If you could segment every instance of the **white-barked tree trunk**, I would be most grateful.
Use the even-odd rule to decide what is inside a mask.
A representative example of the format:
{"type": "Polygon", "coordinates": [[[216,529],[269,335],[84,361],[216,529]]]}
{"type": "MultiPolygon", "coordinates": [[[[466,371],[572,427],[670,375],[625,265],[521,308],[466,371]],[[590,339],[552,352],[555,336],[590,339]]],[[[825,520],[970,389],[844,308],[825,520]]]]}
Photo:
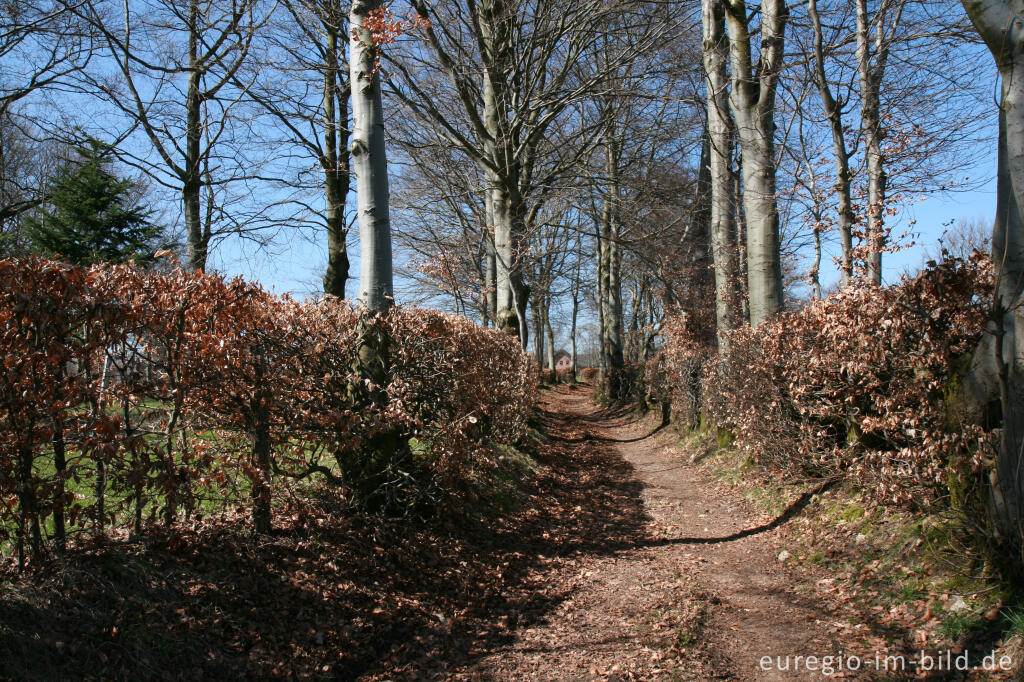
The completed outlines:
{"type": "Polygon", "coordinates": [[[996,530],[1011,553],[1009,559],[1019,570],[1024,564],[1024,434],[1024,268],[1024,225],[1020,208],[1024,203],[1024,0],[962,0],[965,9],[995,58],[1002,84],[999,118],[997,212],[993,231],[992,254],[998,277],[994,304],[986,340],[981,343],[977,352],[984,353],[995,379],[994,388],[1002,407],[1003,427],[996,464],[991,474],[990,505],[996,530]]]}
{"type": "Polygon", "coordinates": [[[388,178],[384,131],[384,121],[379,72],[377,68],[377,48],[374,44],[372,32],[364,26],[369,14],[382,6],[382,0],[353,0],[350,13],[351,40],[350,51],[350,74],[353,126],[350,153],[357,180],[358,218],[360,241],[360,268],[359,301],[371,312],[386,312],[393,303],[393,280],[388,178]]]}
{"type": "Polygon", "coordinates": [[[732,69],[732,87],[730,99],[740,145],[743,189],[743,204],[747,234],[747,259],[748,293],[750,323],[754,328],[783,308],[783,294],[779,234],[779,217],[776,193],[776,165],[774,143],[774,117],[776,93],[783,58],[784,32],[788,16],[785,0],[761,0],[760,52],[756,70],[753,61],[746,3],[742,0],[725,0],[732,69]]]}

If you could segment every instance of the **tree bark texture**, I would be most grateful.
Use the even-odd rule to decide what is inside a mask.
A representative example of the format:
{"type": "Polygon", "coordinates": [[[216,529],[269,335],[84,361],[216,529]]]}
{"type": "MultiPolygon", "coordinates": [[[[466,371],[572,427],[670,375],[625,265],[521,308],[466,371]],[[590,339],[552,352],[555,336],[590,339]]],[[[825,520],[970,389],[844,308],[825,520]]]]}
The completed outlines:
{"type": "Polygon", "coordinates": [[[600,323],[603,354],[602,371],[603,392],[606,399],[614,403],[624,398],[622,382],[624,371],[623,322],[620,231],[621,225],[621,190],[619,176],[620,147],[610,114],[605,145],[605,167],[607,185],[601,220],[601,235],[598,254],[598,276],[601,281],[600,292],[600,323]]]}
{"type": "Polygon", "coordinates": [[[743,187],[743,202],[747,234],[747,270],[750,323],[755,327],[782,309],[783,297],[779,236],[779,217],[776,193],[776,170],[774,140],[775,127],[774,123],[775,97],[783,56],[784,32],[789,13],[784,0],[761,0],[761,43],[756,71],[753,61],[746,3],[741,0],[726,0],[726,16],[729,38],[732,72],[731,105],[740,143],[743,187]]]}
{"type": "Polygon", "coordinates": [[[709,147],[710,201],[710,230],[714,268],[717,336],[719,348],[724,349],[727,344],[727,332],[737,326],[736,280],[738,276],[738,256],[734,222],[735,197],[731,169],[733,134],[729,105],[727,64],[728,54],[728,38],[725,31],[725,9],[721,0],[702,0],[703,52],[707,106],[707,131],[709,147]]]}
{"type": "Polygon", "coordinates": [[[991,474],[990,509],[994,526],[1007,549],[1010,562],[1017,571],[1024,570],[1024,432],[1024,273],[1024,225],[1021,208],[1024,198],[1024,0],[963,0],[964,7],[995,58],[1002,84],[999,118],[997,209],[992,242],[992,253],[998,276],[994,305],[987,336],[976,352],[984,354],[995,378],[996,391],[1002,408],[1003,428],[996,464],[991,474]]]}
{"type": "MultiPolygon", "coordinates": [[[[341,87],[343,76],[339,56],[343,47],[340,39],[345,27],[325,23],[326,41],[324,79],[324,158],[322,164],[325,175],[326,220],[328,261],[323,283],[325,293],[344,299],[350,264],[347,252],[347,230],[344,211],[348,194],[350,178],[348,156],[348,100],[346,88],[341,87]]],[[[341,21],[340,2],[330,16],[341,21]]]]}
{"type": "Polygon", "coordinates": [[[369,13],[382,7],[382,0],[354,0],[350,13],[351,40],[350,45],[350,80],[353,120],[353,131],[350,153],[357,180],[358,216],[360,239],[360,301],[370,312],[385,312],[393,304],[393,282],[389,195],[380,76],[376,67],[377,51],[371,32],[363,24],[369,13]]]}

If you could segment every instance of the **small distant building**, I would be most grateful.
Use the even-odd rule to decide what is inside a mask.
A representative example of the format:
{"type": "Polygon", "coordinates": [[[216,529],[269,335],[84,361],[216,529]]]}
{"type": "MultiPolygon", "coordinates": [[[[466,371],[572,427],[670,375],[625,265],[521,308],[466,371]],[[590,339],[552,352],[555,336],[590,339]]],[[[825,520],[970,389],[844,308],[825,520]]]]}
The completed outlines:
{"type": "Polygon", "coordinates": [[[557,371],[567,370],[571,369],[572,363],[570,354],[563,350],[555,352],[555,367],[557,371]]]}

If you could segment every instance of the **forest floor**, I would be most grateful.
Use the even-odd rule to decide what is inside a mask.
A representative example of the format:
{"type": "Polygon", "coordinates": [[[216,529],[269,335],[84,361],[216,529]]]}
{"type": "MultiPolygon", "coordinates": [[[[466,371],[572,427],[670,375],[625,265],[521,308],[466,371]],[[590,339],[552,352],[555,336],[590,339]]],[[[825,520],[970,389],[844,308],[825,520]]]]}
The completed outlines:
{"type": "Polygon", "coordinates": [[[828,625],[834,617],[805,585],[812,576],[796,575],[778,559],[784,547],[779,528],[808,502],[809,494],[796,499],[782,514],[772,516],[757,508],[740,492],[725,485],[678,448],[678,441],[649,419],[639,419],[633,412],[600,409],[591,402],[589,387],[578,386],[549,392],[544,403],[546,430],[555,446],[564,447],[567,455],[605,460],[628,493],[618,504],[630,507],[629,524],[621,524],[614,547],[569,560],[549,577],[550,583],[559,585],[563,600],[540,621],[521,630],[513,641],[458,671],[454,678],[519,679],[765,680],[820,679],[823,656],[838,656],[843,648],[828,625]],[[785,657],[818,656],[810,665],[785,657]]]}
{"type": "MultiPolygon", "coordinates": [[[[729,462],[730,481],[699,446],[681,447],[679,434],[627,409],[606,410],[592,404],[588,385],[542,389],[539,416],[543,433],[526,446],[532,461],[508,507],[445,523],[371,519],[338,505],[330,495],[280,510],[272,536],[254,536],[235,518],[222,518],[122,542],[83,543],[69,560],[26,576],[0,576],[0,679],[149,679],[496,680],[625,680],[966,679],[963,673],[937,670],[934,660],[952,643],[953,656],[967,652],[975,666],[1000,633],[975,646],[951,622],[984,627],[992,596],[970,585],[953,591],[908,557],[928,544],[912,533],[905,538],[836,489],[819,494],[807,485],[779,489],[766,500],[750,494],[757,486],[729,462]],[[920,650],[927,650],[933,671],[919,671],[920,650]]],[[[975,673],[969,679],[1011,679],[975,673]]]]}
{"type": "Polygon", "coordinates": [[[993,614],[1000,609],[989,589],[966,578],[959,567],[936,568],[948,557],[945,534],[935,544],[927,531],[935,519],[878,510],[868,512],[861,494],[825,483],[776,484],[735,456],[713,463],[714,436],[681,441],[677,431],[660,426],[655,415],[639,416],[630,409],[604,409],[593,405],[590,386],[574,385],[545,390],[541,405],[551,467],[558,469],[570,461],[590,463],[591,506],[606,498],[612,516],[595,515],[597,536],[608,539],[553,564],[545,582],[558,598],[543,615],[517,629],[510,640],[443,676],[447,679],[496,680],[767,680],[831,679],[884,680],[1020,680],[1020,639],[999,640],[1004,631],[993,614]]]}

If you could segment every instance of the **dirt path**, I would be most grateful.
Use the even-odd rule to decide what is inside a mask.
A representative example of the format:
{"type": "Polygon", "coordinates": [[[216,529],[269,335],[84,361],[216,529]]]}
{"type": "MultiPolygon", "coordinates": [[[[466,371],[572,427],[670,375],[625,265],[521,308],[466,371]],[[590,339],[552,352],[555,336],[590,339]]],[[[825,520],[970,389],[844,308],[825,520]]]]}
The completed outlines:
{"type": "Polygon", "coordinates": [[[827,636],[828,617],[798,587],[799,579],[777,559],[783,548],[776,527],[782,523],[755,510],[744,498],[722,486],[672,446],[673,438],[665,433],[651,433],[656,424],[622,412],[611,412],[594,407],[584,387],[549,393],[544,406],[549,432],[569,457],[578,448],[600,449],[626,466],[616,475],[632,475],[645,517],[644,524],[633,529],[634,538],[623,538],[623,549],[565,559],[551,580],[562,585],[563,600],[538,621],[518,629],[510,642],[451,675],[454,679],[547,680],[605,679],[678,680],[782,680],[822,678],[802,664],[800,672],[761,669],[761,656],[835,655],[840,647],[827,636]]]}

